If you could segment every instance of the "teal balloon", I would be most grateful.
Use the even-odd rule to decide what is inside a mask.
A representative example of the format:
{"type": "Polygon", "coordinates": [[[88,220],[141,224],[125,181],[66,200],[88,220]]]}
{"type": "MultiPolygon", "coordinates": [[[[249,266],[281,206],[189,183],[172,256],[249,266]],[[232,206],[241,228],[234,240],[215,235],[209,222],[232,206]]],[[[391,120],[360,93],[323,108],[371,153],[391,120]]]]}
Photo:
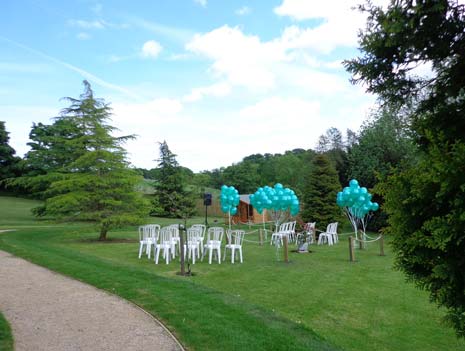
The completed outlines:
{"type": "Polygon", "coordinates": [[[349,183],[350,187],[353,188],[357,187],[359,184],[357,180],[356,179],[352,179],[349,183]]]}
{"type": "Polygon", "coordinates": [[[371,208],[372,211],[377,211],[379,208],[379,204],[375,202],[374,202],[371,208]]]}
{"type": "Polygon", "coordinates": [[[230,212],[231,215],[235,215],[237,212],[237,208],[235,207],[231,209],[230,212]]]}

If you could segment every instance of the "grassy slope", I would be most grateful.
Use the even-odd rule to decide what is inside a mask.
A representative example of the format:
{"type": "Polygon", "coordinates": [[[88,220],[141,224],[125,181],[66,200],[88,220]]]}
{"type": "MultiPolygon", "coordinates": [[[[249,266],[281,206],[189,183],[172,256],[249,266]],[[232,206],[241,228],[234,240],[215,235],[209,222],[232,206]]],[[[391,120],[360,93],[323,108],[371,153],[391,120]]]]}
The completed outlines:
{"type": "MultiPolygon", "coordinates": [[[[352,265],[347,262],[346,238],[336,247],[313,247],[314,253],[307,255],[291,254],[291,264],[277,262],[275,249],[269,246],[259,247],[252,243],[246,243],[244,265],[210,265],[203,263],[192,266],[196,276],[188,278],[176,277],[175,272],[180,269],[175,263],[155,266],[152,261],[136,259],[137,243],[120,243],[97,244],[91,242],[96,236],[90,227],[66,226],[65,227],[24,229],[0,237],[0,246],[19,255],[118,294],[133,301],[152,313],[162,318],[180,337],[184,343],[194,349],[234,349],[296,350],[301,349],[333,349],[332,344],[347,350],[396,350],[464,350],[465,343],[456,340],[453,332],[440,323],[441,313],[429,303],[426,294],[405,283],[402,275],[391,270],[392,258],[388,248],[386,257],[377,256],[377,245],[370,245],[368,250],[357,253],[358,262],[352,265]],[[331,343],[324,343],[319,336],[331,343]]],[[[113,233],[111,237],[136,239],[136,232],[132,230],[113,233]]]]}
{"type": "MultiPolygon", "coordinates": [[[[95,244],[88,241],[96,236],[90,227],[70,225],[66,226],[23,228],[15,232],[5,233],[0,236],[0,247],[17,255],[121,296],[136,303],[146,310],[162,319],[179,337],[183,343],[191,349],[202,350],[242,350],[246,349],[261,350],[338,350],[323,340],[309,328],[281,317],[257,305],[251,304],[230,294],[226,294],[202,285],[194,284],[187,279],[180,279],[175,276],[168,278],[162,277],[152,270],[143,269],[121,257],[110,259],[96,255],[94,249],[101,249],[105,250],[117,247],[137,248],[137,244],[95,244]],[[89,253],[79,249],[84,245],[91,249],[89,253]]],[[[8,206],[8,199],[2,198],[0,208],[8,206]]],[[[22,217],[18,211],[15,218],[22,217]]],[[[13,221],[8,227],[15,227],[13,221]]]]}

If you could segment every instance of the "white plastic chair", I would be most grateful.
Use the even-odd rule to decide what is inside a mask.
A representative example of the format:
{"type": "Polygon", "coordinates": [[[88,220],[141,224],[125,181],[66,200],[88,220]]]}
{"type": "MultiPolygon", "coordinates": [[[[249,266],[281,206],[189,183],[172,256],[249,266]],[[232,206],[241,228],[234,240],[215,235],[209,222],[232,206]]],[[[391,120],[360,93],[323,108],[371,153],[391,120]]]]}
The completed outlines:
{"type": "Polygon", "coordinates": [[[151,224],[149,225],[139,226],[139,240],[140,244],[139,249],[139,259],[140,259],[145,245],[145,251],[149,259],[151,255],[151,248],[156,244],[158,233],[159,235],[160,226],[156,224],[151,224]]]}
{"type": "Polygon", "coordinates": [[[339,241],[337,232],[338,222],[334,222],[332,227],[331,226],[330,233],[331,233],[333,237],[333,241],[334,243],[338,243],[338,241],[339,241]]]}
{"type": "Polygon", "coordinates": [[[338,239],[337,234],[337,222],[333,223],[329,223],[325,232],[320,233],[318,241],[318,245],[327,243],[328,245],[332,245],[336,243],[337,243],[338,239]]]}
{"type": "Polygon", "coordinates": [[[204,249],[204,242],[206,231],[206,226],[202,224],[194,224],[190,227],[193,228],[197,228],[199,231],[199,240],[200,252],[203,257],[204,249]]]}
{"type": "Polygon", "coordinates": [[[176,246],[177,244],[177,249],[179,253],[180,251],[179,243],[180,245],[179,225],[177,224],[172,224],[167,227],[168,229],[171,233],[171,245],[172,243],[171,251],[172,257],[175,258],[176,254],[176,246]]]}
{"type": "MultiPolygon", "coordinates": [[[[222,238],[224,234],[224,229],[221,227],[212,227],[208,229],[207,234],[207,238],[205,246],[204,244],[204,249],[208,250],[209,254],[209,264],[213,263],[212,262],[212,256],[214,251],[215,251],[219,265],[221,262],[221,248],[222,238]]],[[[205,250],[203,255],[202,257],[202,261],[203,259],[205,254],[205,250]]]]}
{"type": "Polygon", "coordinates": [[[158,242],[155,244],[155,263],[158,264],[159,259],[160,251],[163,250],[163,257],[165,260],[167,265],[169,263],[171,252],[173,246],[172,242],[171,231],[169,227],[164,227],[160,230],[159,238],[158,242]]]}
{"type": "Polygon", "coordinates": [[[187,241],[184,245],[184,258],[188,257],[192,259],[192,263],[195,264],[196,255],[198,258],[199,256],[200,244],[199,238],[201,230],[200,228],[196,227],[192,228],[192,227],[187,229],[187,241]]]}
{"type": "Polygon", "coordinates": [[[285,222],[280,225],[275,233],[272,234],[270,245],[274,244],[279,247],[283,245],[283,238],[285,235],[288,239],[289,242],[290,227],[292,223],[290,222],[285,222]]]}
{"type": "Polygon", "coordinates": [[[239,251],[240,262],[243,263],[242,244],[244,238],[245,232],[246,231],[240,230],[235,230],[229,231],[229,229],[226,233],[228,240],[228,244],[225,245],[225,248],[223,261],[225,261],[226,257],[227,249],[231,249],[231,263],[235,264],[234,263],[235,255],[235,250],[239,251]]]}

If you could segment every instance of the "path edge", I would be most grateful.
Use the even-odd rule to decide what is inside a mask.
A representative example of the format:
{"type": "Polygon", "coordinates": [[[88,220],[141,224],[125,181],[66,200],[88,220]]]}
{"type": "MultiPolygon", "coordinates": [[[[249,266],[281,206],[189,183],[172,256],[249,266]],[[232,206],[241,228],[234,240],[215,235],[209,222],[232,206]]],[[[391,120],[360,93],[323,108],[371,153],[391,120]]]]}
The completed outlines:
{"type": "MultiPolygon", "coordinates": [[[[135,303],[122,297],[107,290],[102,289],[88,283],[75,278],[50,269],[47,267],[37,264],[26,259],[22,257],[14,255],[10,252],[4,250],[0,250],[16,258],[21,259],[29,263],[37,266],[47,270],[55,274],[65,277],[86,285],[95,289],[102,292],[115,297],[118,299],[123,301],[131,305],[142,312],[148,316],[160,326],[161,326],[164,331],[168,333],[168,334],[175,342],[177,344],[181,351],[187,351],[175,335],[156,317],[135,303]]],[[[16,231],[16,229],[11,230],[0,230],[0,233],[5,232],[12,231],[16,231]]]]}

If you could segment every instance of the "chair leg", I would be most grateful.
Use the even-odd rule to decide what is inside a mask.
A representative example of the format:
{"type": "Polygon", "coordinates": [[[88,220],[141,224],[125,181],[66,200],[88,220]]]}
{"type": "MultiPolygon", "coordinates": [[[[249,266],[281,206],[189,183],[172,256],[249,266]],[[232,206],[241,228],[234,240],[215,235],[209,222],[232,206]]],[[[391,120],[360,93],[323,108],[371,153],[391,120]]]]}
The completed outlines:
{"type": "Polygon", "coordinates": [[[139,258],[140,259],[142,254],[143,248],[143,244],[140,244],[139,253],[138,259],[139,258]]]}
{"type": "Polygon", "coordinates": [[[218,263],[221,264],[221,247],[218,247],[217,250],[218,254],[217,259],[218,257],[218,263]]]}
{"type": "Polygon", "coordinates": [[[240,247],[238,248],[240,257],[240,262],[243,263],[243,262],[242,247],[240,247]]]}
{"type": "Polygon", "coordinates": [[[234,246],[231,250],[231,263],[234,264],[235,254],[235,248],[234,246]]]}
{"type": "Polygon", "coordinates": [[[213,263],[212,262],[212,255],[213,251],[212,253],[213,249],[211,248],[209,248],[209,264],[213,263]]]}
{"type": "Polygon", "coordinates": [[[156,249],[155,258],[155,264],[158,264],[160,251],[160,248],[158,248],[156,249]]]}

